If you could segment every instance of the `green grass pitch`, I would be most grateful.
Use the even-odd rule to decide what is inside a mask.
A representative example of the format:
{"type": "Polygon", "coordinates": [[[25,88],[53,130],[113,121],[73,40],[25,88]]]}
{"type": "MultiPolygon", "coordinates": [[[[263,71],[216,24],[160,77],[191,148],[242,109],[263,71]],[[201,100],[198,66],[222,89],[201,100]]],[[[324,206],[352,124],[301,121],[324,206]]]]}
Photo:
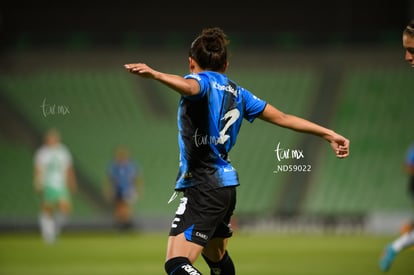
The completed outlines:
{"type": "MultiPolygon", "coordinates": [[[[37,233],[0,233],[0,275],[6,275],[138,275],[159,275],[164,274],[163,266],[166,243],[166,233],[150,233],[89,232],[64,232],[56,244],[50,245],[45,245],[37,233]]],[[[267,234],[236,232],[229,244],[229,251],[236,265],[236,274],[241,275],[266,274],[278,275],[368,275],[383,274],[378,267],[378,259],[385,244],[393,239],[389,236],[333,235],[267,234]]],[[[400,254],[387,274],[400,275],[407,275],[414,274],[414,249],[408,249],[400,254]]],[[[210,274],[201,257],[195,264],[203,274],[210,274]]]]}

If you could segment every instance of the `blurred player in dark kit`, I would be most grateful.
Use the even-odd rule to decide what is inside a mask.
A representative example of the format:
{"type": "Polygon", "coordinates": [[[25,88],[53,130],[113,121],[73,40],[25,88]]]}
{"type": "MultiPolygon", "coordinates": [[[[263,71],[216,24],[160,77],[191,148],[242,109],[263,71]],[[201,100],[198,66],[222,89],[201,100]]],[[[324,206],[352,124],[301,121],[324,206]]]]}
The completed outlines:
{"type": "Polygon", "coordinates": [[[140,168],[136,161],[131,158],[129,150],[123,146],[119,146],[116,150],[113,158],[109,164],[108,169],[108,176],[110,197],[114,205],[114,214],[117,224],[120,229],[130,229],[133,225],[133,221],[132,217],[134,204],[138,198],[138,196],[142,196],[142,187],[143,183],[140,168]]]}

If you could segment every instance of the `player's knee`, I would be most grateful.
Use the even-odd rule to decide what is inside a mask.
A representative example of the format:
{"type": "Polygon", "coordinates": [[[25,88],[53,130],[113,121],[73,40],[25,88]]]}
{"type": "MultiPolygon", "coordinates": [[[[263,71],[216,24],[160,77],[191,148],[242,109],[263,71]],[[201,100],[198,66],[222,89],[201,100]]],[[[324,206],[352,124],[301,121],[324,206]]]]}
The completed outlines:
{"type": "Polygon", "coordinates": [[[195,268],[188,259],[189,258],[181,257],[176,257],[169,260],[165,263],[165,271],[170,275],[202,275],[202,273],[195,268]]]}
{"type": "Polygon", "coordinates": [[[235,269],[234,264],[232,260],[227,251],[225,251],[225,253],[221,260],[217,262],[214,262],[203,254],[202,255],[209,267],[211,271],[211,274],[219,274],[234,275],[235,273],[235,269]]]}

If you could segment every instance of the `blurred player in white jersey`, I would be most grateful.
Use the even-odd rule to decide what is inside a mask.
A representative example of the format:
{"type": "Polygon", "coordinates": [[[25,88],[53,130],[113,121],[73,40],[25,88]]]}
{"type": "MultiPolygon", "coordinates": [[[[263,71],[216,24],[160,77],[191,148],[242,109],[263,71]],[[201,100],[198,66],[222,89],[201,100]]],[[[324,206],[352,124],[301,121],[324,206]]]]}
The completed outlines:
{"type": "Polygon", "coordinates": [[[39,217],[40,228],[43,239],[48,243],[53,243],[59,235],[60,230],[65,223],[72,210],[70,193],[76,190],[76,179],[72,163],[72,157],[70,152],[65,145],[61,143],[59,132],[55,129],[49,129],[45,135],[44,140],[44,144],[36,151],[34,159],[34,186],[36,191],[41,197],[41,209],[39,217]]]}

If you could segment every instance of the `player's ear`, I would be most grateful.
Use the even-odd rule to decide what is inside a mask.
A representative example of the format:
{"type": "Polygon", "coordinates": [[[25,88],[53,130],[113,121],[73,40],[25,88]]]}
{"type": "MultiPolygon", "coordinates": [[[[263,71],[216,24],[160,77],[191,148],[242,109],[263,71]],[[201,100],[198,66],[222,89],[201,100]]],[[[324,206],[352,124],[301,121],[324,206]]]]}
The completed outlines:
{"type": "Polygon", "coordinates": [[[225,72],[229,66],[229,62],[226,62],[223,67],[223,72],[225,72]]]}
{"type": "Polygon", "coordinates": [[[193,58],[189,57],[189,66],[190,72],[194,72],[192,71],[194,70],[196,66],[195,65],[195,60],[193,58]]]}

